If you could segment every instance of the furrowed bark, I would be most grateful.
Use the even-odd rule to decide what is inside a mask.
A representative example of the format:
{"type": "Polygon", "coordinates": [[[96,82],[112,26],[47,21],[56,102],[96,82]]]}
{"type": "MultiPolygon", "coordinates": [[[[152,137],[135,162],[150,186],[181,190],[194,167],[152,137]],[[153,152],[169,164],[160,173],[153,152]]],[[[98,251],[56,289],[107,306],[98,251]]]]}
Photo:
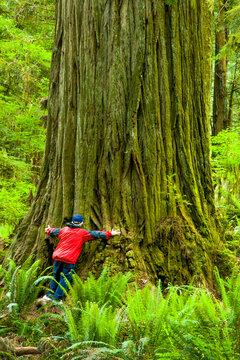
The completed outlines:
{"type": "Polygon", "coordinates": [[[222,246],[216,233],[216,226],[209,152],[210,124],[209,120],[210,104],[211,43],[210,12],[207,0],[179,0],[168,6],[164,1],[149,0],[91,1],[58,0],[56,6],[56,33],[52,61],[48,124],[45,155],[41,178],[32,207],[20,226],[8,255],[21,262],[32,253],[42,260],[43,267],[49,264],[48,248],[45,242],[44,226],[48,224],[60,227],[76,213],[83,214],[87,228],[100,229],[121,228],[122,236],[110,240],[106,246],[98,241],[86,244],[84,252],[79,261],[78,270],[86,277],[89,270],[99,273],[104,266],[116,265],[122,270],[130,269],[142,276],[153,280],[160,278],[165,282],[188,282],[194,273],[211,282],[216,250],[222,246]]]}

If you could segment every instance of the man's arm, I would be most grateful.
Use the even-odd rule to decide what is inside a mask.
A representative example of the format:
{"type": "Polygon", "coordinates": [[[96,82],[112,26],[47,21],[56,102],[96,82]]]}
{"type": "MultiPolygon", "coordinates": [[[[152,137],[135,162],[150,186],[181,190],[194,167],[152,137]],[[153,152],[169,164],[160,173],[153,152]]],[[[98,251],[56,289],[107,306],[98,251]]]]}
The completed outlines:
{"type": "Polygon", "coordinates": [[[91,238],[87,238],[86,241],[92,240],[95,239],[101,239],[106,240],[113,236],[116,236],[121,234],[122,233],[118,230],[106,231],[107,232],[97,231],[91,231],[87,230],[91,238]]]}
{"type": "Polygon", "coordinates": [[[59,234],[61,229],[57,228],[56,230],[56,228],[52,228],[48,225],[46,229],[45,227],[45,232],[52,237],[57,237],[59,234]]]}

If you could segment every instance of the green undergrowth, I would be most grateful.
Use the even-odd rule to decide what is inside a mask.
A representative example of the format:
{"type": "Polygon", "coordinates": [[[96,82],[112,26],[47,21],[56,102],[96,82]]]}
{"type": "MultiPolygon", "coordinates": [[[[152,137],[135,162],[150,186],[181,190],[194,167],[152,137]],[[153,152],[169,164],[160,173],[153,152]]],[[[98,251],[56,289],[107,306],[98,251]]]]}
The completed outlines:
{"type": "Polygon", "coordinates": [[[39,174],[44,149],[45,129],[47,118],[47,109],[40,106],[41,99],[48,96],[49,79],[52,43],[53,43],[55,18],[54,11],[55,4],[53,0],[48,1],[40,0],[31,2],[24,0],[19,1],[3,0],[0,6],[0,134],[0,239],[7,245],[11,240],[11,234],[15,227],[27,212],[30,206],[39,174]]]}
{"type": "Polygon", "coordinates": [[[0,319],[0,336],[3,342],[9,340],[20,346],[36,346],[42,351],[41,359],[63,359],[67,360],[80,359],[113,359],[138,360],[179,359],[183,360],[194,359],[231,360],[239,358],[240,354],[239,338],[240,334],[240,274],[236,268],[231,276],[224,281],[215,268],[215,275],[217,286],[214,294],[202,286],[169,286],[164,290],[159,282],[156,287],[149,284],[144,289],[139,289],[131,274],[119,273],[113,277],[106,268],[97,280],[90,274],[87,280],[83,282],[76,273],[62,305],[54,302],[41,307],[37,306],[36,297],[46,291],[46,283],[51,277],[43,276],[37,277],[38,262],[31,264],[31,258],[21,267],[17,267],[13,261],[9,259],[9,270],[0,269],[2,284],[0,299],[0,308],[3,315],[0,319]]]}
{"type": "Polygon", "coordinates": [[[240,207],[239,192],[240,170],[240,127],[236,125],[229,129],[223,130],[211,138],[212,165],[213,173],[213,178],[215,189],[215,194],[216,206],[225,235],[226,243],[226,252],[230,252],[238,258],[240,254],[239,250],[240,232],[240,207]]]}
{"type": "Polygon", "coordinates": [[[236,126],[231,129],[222,130],[218,135],[211,138],[212,163],[213,173],[213,178],[215,186],[216,204],[227,215],[230,220],[237,216],[240,219],[239,185],[240,173],[240,126],[236,126]]]}

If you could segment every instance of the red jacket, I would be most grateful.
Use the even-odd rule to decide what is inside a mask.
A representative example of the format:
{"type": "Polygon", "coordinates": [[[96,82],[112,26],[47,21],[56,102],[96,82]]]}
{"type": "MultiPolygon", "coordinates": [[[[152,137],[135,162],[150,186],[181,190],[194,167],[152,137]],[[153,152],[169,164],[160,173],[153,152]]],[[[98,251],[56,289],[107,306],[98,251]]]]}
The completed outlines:
{"type": "Polygon", "coordinates": [[[75,264],[82,250],[83,244],[87,241],[94,239],[107,239],[113,235],[110,231],[105,232],[97,231],[89,231],[81,228],[71,223],[65,227],[61,229],[49,228],[46,232],[52,237],[58,236],[60,240],[53,254],[52,258],[55,260],[61,261],[72,264],[75,264]]]}

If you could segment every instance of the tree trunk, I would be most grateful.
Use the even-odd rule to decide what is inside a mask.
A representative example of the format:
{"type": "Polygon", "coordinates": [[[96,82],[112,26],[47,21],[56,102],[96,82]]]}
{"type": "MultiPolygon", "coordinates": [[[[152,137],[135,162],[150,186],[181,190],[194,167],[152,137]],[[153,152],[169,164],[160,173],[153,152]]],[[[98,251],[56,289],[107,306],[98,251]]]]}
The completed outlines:
{"type": "MultiPolygon", "coordinates": [[[[214,84],[214,91],[213,114],[213,122],[212,135],[217,135],[220,131],[229,127],[230,126],[228,114],[227,103],[227,86],[226,82],[227,74],[227,62],[226,55],[222,55],[215,61],[214,84]]],[[[215,56],[219,56],[220,52],[226,44],[227,40],[227,33],[226,24],[225,24],[227,0],[219,0],[219,10],[217,22],[216,26],[215,45],[215,56]]]]}
{"type": "Polygon", "coordinates": [[[234,70],[233,80],[232,80],[230,92],[229,97],[229,102],[228,119],[228,123],[230,127],[232,127],[232,123],[233,121],[232,117],[233,113],[232,109],[233,107],[233,103],[234,95],[236,91],[237,83],[237,73],[239,66],[238,59],[236,55],[234,70]]]}
{"type": "Polygon", "coordinates": [[[194,273],[211,281],[215,249],[220,247],[215,228],[215,214],[209,152],[210,123],[209,119],[210,103],[211,43],[210,12],[207,0],[181,0],[177,1],[141,0],[85,0],[80,2],[72,0],[58,0],[56,4],[56,33],[53,51],[50,90],[48,107],[49,111],[45,156],[41,177],[32,207],[19,227],[16,237],[8,255],[20,263],[32,254],[41,259],[43,266],[49,265],[48,247],[45,241],[44,227],[48,224],[59,228],[77,212],[85,217],[85,227],[91,229],[103,229],[120,228],[123,235],[119,238],[113,238],[106,245],[98,241],[86,244],[78,265],[79,270],[85,277],[90,269],[98,274],[104,266],[117,266],[122,270],[130,269],[143,278],[161,279],[165,282],[188,282],[194,273]]]}

